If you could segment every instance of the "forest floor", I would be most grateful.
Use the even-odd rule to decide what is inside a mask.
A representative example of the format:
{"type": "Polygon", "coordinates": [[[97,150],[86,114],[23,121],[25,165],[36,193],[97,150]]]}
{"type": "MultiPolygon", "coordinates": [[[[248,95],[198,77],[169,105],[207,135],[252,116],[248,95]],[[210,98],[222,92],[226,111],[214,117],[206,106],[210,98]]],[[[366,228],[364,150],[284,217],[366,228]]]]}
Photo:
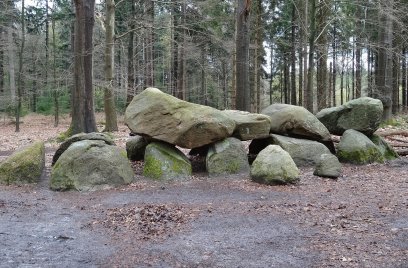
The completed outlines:
{"type": "MultiPolygon", "coordinates": [[[[0,122],[0,161],[12,153],[16,148],[36,140],[46,140],[46,170],[40,184],[24,186],[0,186],[0,267],[348,267],[408,267],[408,159],[404,157],[384,164],[373,164],[362,166],[344,164],[341,177],[336,180],[314,177],[312,168],[301,168],[300,182],[296,185],[278,186],[266,186],[252,182],[249,177],[238,176],[210,178],[199,169],[189,181],[153,182],[142,177],[140,163],[134,163],[136,175],[134,183],[128,186],[110,190],[86,193],[76,192],[52,192],[48,187],[51,157],[58,146],[56,136],[68,128],[69,118],[63,118],[59,127],[54,128],[52,118],[38,115],[24,116],[20,134],[14,132],[14,127],[7,118],[0,122]]],[[[128,136],[128,129],[121,122],[120,131],[114,133],[117,146],[124,146],[128,136]]]]}

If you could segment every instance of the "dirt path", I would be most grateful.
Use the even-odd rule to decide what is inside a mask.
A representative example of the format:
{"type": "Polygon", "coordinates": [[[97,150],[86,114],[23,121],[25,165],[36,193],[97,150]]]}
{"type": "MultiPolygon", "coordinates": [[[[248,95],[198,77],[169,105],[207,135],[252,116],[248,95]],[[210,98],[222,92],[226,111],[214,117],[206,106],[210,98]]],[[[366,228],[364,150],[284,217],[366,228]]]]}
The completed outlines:
{"type": "MultiPolygon", "coordinates": [[[[53,138],[60,129],[45,128],[51,123],[29,119],[26,126],[41,128],[37,132],[14,135],[10,128],[2,128],[7,135],[0,136],[0,159],[22,144],[30,142],[34,137],[47,140],[47,169],[42,180],[38,185],[26,186],[0,186],[0,267],[228,267],[408,267],[408,162],[406,158],[390,163],[361,166],[343,165],[343,176],[336,180],[318,178],[312,175],[312,169],[301,169],[300,183],[296,185],[270,187],[254,183],[247,177],[209,178],[201,173],[184,182],[159,183],[146,180],[138,175],[132,185],[118,189],[90,193],[68,192],[53,192],[48,189],[50,157],[57,144],[53,138]]],[[[115,135],[117,144],[122,147],[128,133],[123,129],[115,135]]]]}

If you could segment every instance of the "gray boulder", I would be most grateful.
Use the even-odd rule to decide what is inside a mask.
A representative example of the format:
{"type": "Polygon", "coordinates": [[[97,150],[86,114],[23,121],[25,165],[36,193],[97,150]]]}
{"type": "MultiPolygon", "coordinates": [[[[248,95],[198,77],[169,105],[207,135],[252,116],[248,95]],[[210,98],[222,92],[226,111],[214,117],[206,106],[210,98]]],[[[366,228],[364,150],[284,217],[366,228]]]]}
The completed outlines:
{"type": "Polygon", "coordinates": [[[172,145],[161,142],[152,142],[146,147],[145,156],[145,160],[143,174],[145,176],[157,180],[161,180],[184,179],[190,177],[192,174],[192,168],[191,164],[189,160],[182,152],[172,145]]]}
{"type": "Polygon", "coordinates": [[[328,130],[313,114],[303,107],[286,104],[273,104],[262,110],[261,113],[267,115],[271,118],[271,133],[286,135],[318,141],[326,145],[333,154],[335,151],[331,136],[328,130]]]}
{"type": "Polygon", "coordinates": [[[10,185],[11,184],[18,184],[35,183],[39,181],[41,177],[45,162],[45,149],[44,142],[36,142],[28,146],[19,149],[10,156],[4,160],[0,162],[0,184],[10,185]]]}
{"type": "Polygon", "coordinates": [[[299,171],[296,165],[288,153],[281,148],[280,146],[276,145],[270,145],[260,152],[252,164],[250,173],[253,181],[265,184],[272,185],[294,183],[298,180],[299,175],[299,171]]]}
{"type": "Polygon", "coordinates": [[[134,175],[132,168],[126,156],[126,152],[115,146],[109,145],[101,140],[83,140],[71,144],[59,158],[52,169],[51,175],[50,188],[54,190],[68,190],[91,191],[110,188],[125,184],[128,184],[132,182],[134,175]]]}
{"type": "Polygon", "coordinates": [[[354,129],[370,137],[378,128],[382,120],[383,112],[383,105],[380,100],[367,97],[363,97],[352,100],[341,106],[324,109],[317,113],[316,116],[327,128],[332,134],[341,135],[348,129],[354,129]]]}
{"type": "Polygon", "coordinates": [[[323,177],[334,178],[338,178],[341,174],[341,164],[336,156],[335,156],[331,154],[322,154],[320,157],[319,161],[317,163],[313,174],[317,176],[323,177]]]}
{"type": "Polygon", "coordinates": [[[115,145],[114,141],[111,138],[111,137],[104,133],[101,133],[93,132],[91,133],[80,133],[72,136],[63,142],[59,147],[55,153],[52,160],[52,166],[56,163],[58,159],[65,150],[67,150],[70,145],[78,141],[87,140],[97,140],[104,141],[106,144],[111,145],[115,145]]]}
{"type": "Polygon", "coordinates": [[[125,114],[125,122],[133,133],[159,140],[186,148],[193,148],[202,146],[225,138],[231,136],[235,128],[235,122],[220,111],[211,107],[195,104],[180,100],[170,95],[166,94],[155,88],[147,88],[141,93],[134,97],[132,101],[127,108],[125,114]]]}
{"type": "Polygon", "coordinates": [[[126,148],[127,156],[130,160],[135,161],[139,161],[144,159],[144,156],[146,147],[149,143],[144,137],[136,135],[129,138],[126,143],[126,148]]]}
{"type": "Polygon", "coordinates": [[[241,141],[235,138],[231,137],[215,143],[209,148],[206,159],[206,167],[209,174],[211,176],[230,174],[249,173],[249,166],[247,154],[244,146],[241,141]]]}
{"type": "Polygon", "coordinates": [[[270,132],[271,124],[271,120],[268,116],[260,114],[245,112],[246,111],[230,110],[225,110],[221,112],[226,115],[226,116],[235,121],[236,126],[234,131],[232,135],[237,138],[243,141],[264,138],[268,137],[270,132]]]}
{"type": "Polygon", "coordinates": [[[272,143],[278,145],[290,155],[297,166],[314,166],[319,160],[322,154],[331,154],[328,148],[322,144],[316,141],[288,137],[275,134],[271,134],[272,143]]]}
{"type": "Polygon", "coordinates": [[[374,134],[370,137],[370,139],[377,147],[381,153],[385,160],[393,160],[399,158],[399,155],[395,151],[381,136],[374,134]]]}
{"type": "Polygon", "coordinates": [[[337,154],[338,158],[341,162],[347,162],[355,164],[366,164],[376,162],[384,163],[384,158],[382,154],[376,145],[366,136],[364,134],[352,129],[350,129],[345,131],[339,142],[337,154]]]}

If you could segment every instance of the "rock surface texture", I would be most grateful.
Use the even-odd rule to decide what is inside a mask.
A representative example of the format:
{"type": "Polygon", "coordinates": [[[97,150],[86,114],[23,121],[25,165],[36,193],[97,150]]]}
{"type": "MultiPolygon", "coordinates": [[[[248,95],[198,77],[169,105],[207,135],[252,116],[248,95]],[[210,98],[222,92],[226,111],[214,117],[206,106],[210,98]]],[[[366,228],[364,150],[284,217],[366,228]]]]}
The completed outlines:
{"type": "Polygon", "coordinates": [[[348,102],[341,106],[324,109],[317,113],[316,116],[327,128],[333,135],[342,135],[347,129],[354,129],[370,137],[378,128],[382,120],[383,112],[383,106],[380,100],[367,97],[363,97],[361,98],[355,99],[348,102]]]}
{"type": "Polygon", "coordinates": [[[337,155],[339,160],[342,162],[346,162],[361,165],[375,162],[384,163],[384,158],[382,154],[376,145],[366,136],[364,134],[352,129],[350,129],[345,131],[339,142],[337,155]]]}
{"type": "Polygon", "coordinates": [[[286,135],[319,141],[319,142],[324,143],[332,152],[334,148],[329,131],[316,117],[305,108],[298,106],[286,104],[273,104],[262,110],[261,113],[267,115],[271,118],[271,133],[286,135]]]}
{"type": "Polygon", "coordinates": [[[130,137],[126,143],[126,150],[128,158],[133,161],[139,161],[144,159],[144,155],[146,147],[149,143],[144,137],[136,135],[137,136],[134,136],[130,137]]]}
{"type": "Polygon", "coordinates": [[[22,148],[18,150],[6,159],[0,162],[0,184],[4,184],[8,185],[13,184],[18,184],[35,183],[39,181],[41,177],[45,162],[45,149],[44,142],[36,142],[28,146],[22,148]]]}
{"type": "Polygon", "coordinates": [[[51,175],[50,188],[54,190],[67,190],[90,191],[110,188],[125,184],[131,183],[133,179],[134,173],[130,164],[126,156],[126,152],[118,147],[106,144],[103,140],[83,140],[71,144],[59,158],[52,169],[51,175]]]}
{"type": "Polygon", "coordinates": [[[188,158],[179,150],[172,145],[161,142],[152,142],[146,147],[145,156],[145,160],[143,174],[145,176],[157,180],[162,180],[183,179],[188,178],[192,173],[192,167],[190,162],[188,158]]]}
{"type": "Polygon", "coordinates": [[[315,167],[314,173],[313,174],[317,176],[323,177],[334,178],[338,178],[341,174],[341,164],[336,156],[335,156],[331,154],[321,154],[320,158],[315,167]]]}
{"type": "Polygon", "coordinates": [[[252,180],[261,183],[271,185],[285,184],[289,183],[293,183],[297,181],[299,176],[299,170],[289,154],[285,151],[278,145],[270,145],[260,152],[252,164],[251,171],[251,176],[252,180]]]}
{"type": "Polygon", "coordinates": [[[211,107],[195,104],[180,100],[155,88],[147,88],[141,93],[134,97],[134,98],[127,108],[125,114],[125,122],[133,133],[159,140],[186,148],[193,148],[202,146],[231,136],[235,128],[235,122],[220,111],[211,107]]]}
{"type": "Polygon", "coordinates": [[[248,140],[264,138],[268,137],[270,132],[271,124],[271,120],[268,116],[260,114],[251,113],[243,111],[231,110],[225,110],[221,112],[234,121],[236,125],[235,129],[232,135],[237,138],[243,141],[248,140]]]}
{"type": "Polygon", "coordinates": [[[105,142],[106,144],[111,145],[115,145],[114,141],[106,134],[102,133],[93,132],[91,133],[80,133],[72,136],[63,142],[59,147],[55,153],[52,160],[52,165],[54,165],[57,161],[59,157],[63,154],[65,150],[67,150],[70,145],[78,141],[87,140],[100,140],[105,142]]]}
{"type": "Polygon", "coordinates": [[[209,148],[206,159],[206,167],[208,172],[210,176],[223,175],[230,174],[249,173],[249,166],[247,154],[244,146],[241,141],[235,138],[231,137],[215,143],[209,148]]]}

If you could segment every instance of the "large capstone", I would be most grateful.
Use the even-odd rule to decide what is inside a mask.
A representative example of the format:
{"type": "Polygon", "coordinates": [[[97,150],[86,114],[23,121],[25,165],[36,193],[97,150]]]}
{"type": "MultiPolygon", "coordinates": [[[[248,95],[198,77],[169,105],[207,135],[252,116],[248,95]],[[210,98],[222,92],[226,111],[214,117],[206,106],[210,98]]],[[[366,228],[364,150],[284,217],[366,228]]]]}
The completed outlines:
{"type": "Polygon", "coordinates": [[[211,107],[195,104],[180,100],[170,95],[166,94],[155,88],[147,88],[141,93],[134,97],[132,101],[127,108],[125,114],[125,122],[133,133],[159,140],[186,148],[196,148],[225,138],[231,136],[235,128],[235,122],[220,111],[211,107]]]}
{"type": "Polygon", "coordinates": [[[58,159],[65,150],[67,150],[70,145],[78,141],[87,140],[97,140],[104,141],[106,144],[111,145],[115,145],[113,139],[112,141],[111,137],[104,133],[93,132],[91,133],[80,133],[72,136],[63,142],[59,147],[55,153],[52,160],[52,166],[56,163],[58,159]]]}
{"type": "Polygon", "coordinates": [[[286,104],[273,104],[262,110],[261,113],[267,115],[271,118],[271,133],[285,135],[318,141],[326,145],[333,154],[335,151],[331,136],[328,130],[313,114],[303,107],[286,104]]]}
{"type": "Polygon", "coordinates": [[[251,174],[251,179],[257,182],[270,185],[293,183],[297,181],[299,176],[299,170],[290,155],[279,146],[277,145],[270,145],[260,152],[252,164],[250,175],[251,174]]]}
{"type": "Polygon", "coordinates": [[[247,154],[244,146],[241,141],[235,138],[231,137],[215,143],[209,148],[206,159],[206,167],[208,172],[210,176],[225,175],[230,174],[249,173],[249,166],[247,154]]]}
{"type": "Polygon", "coordinates": [[[364,134],[352,129],[350,129],[345,131],[340,140],[337,153],[338,159],[342,162],[346,162],[356,164],[366,164],[376,162],[384,163],[384,158],[378,147],[364,134]]]}
{"type": "Polygon", "coordinates": [[[354,129],[370,137],[378,128],[382,120],[383,112],[383,105],[380,100],[367,97],[364,97],[355,99],[348,102],[341,106],[323,109],[315,115],[327,128],[333,135],[342,135],[347,129],[354,129]]]}
{"type": "Polygon", "coordinates": [[[68,190],[91,191],[110,188],[125,184],[131,183],[134,177],[134,173],[124,150],[112,145],[107,144],[101,140],[83,140],[71,144],[61,155],[53,167],[51,174],[50,188],[54,190],[68,190]]]}
{"type": "Polygon", "coordinates": [[[45,149],[44,142],[40,141],[19,149],[14,153],[0,163],[0,184],[4,184],[8,185],[13,184],[18,184],[35,183],[39,181],[41,177],[45,162],[45,149]]]}
{"type": "Polygon", "coordinates": [[[221,112],[228,117],[235,121],[236,126],[234,131],[233,136],[243,141],[256,139],[265,138],[269,135],[271,126],[271,119],[267,116],[262,114],[258,114],[235,110],[225,110],[221,112]]]}
{"type": "Polygon", "coordinates": [[[192,168],[191,164],[189,160],[182,152],[172,145],[161,142],[153,142],[146,146],[145,156],[144,161],[145,159],[143,174],[145,176],[157,180],[186,179],[192,175],[192,168]]]}

